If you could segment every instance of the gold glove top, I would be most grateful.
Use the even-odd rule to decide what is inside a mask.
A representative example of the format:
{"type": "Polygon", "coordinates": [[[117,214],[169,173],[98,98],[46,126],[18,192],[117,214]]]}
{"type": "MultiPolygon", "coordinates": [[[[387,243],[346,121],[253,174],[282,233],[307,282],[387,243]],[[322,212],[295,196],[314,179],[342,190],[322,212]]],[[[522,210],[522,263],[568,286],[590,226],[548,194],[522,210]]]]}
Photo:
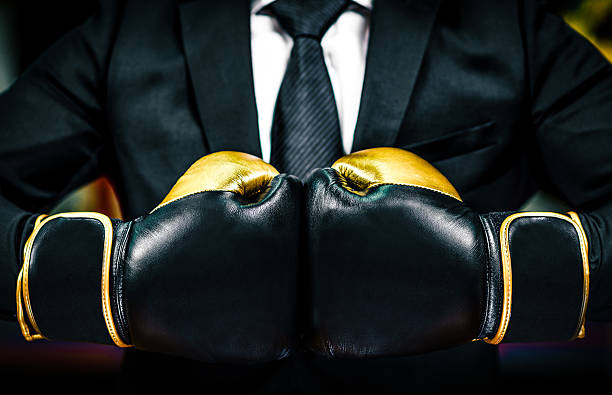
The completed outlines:
{"type": "Polygon", "coordinates": [[[221,151],[203,157],[194,163],[177,181],[165,198],[154,210],[176,200],[195,193],[210,191],[229,191],[239,194],[244,197],[250,197],[260,192],[268,186],[270,181],[280,173],[271,165],[252,155],[246,153],[230,151],[221,151]]]}
{"type": "Polygon", "coordinates": [[[449,180],[432,165],[417,155],[399,148],[382,147],[363,150],[346,156],[336,161],[331,167],[339,172],[350,185],[346,185],[347,189],[357,194],[363,195],[367,189],[386,184],[393,184],[419,187],[437,191],[461,201],[459,194],[449,180]]]}

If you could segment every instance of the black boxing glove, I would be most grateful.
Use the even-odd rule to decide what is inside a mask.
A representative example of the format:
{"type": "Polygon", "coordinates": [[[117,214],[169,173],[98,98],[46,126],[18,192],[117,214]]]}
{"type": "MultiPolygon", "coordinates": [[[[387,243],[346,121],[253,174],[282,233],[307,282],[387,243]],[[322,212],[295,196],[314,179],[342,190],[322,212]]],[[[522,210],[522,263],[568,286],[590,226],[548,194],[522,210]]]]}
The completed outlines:
{"type": "Polygon", "coordinates": [[[354,153],[338,160],[331,168],[318,170],[308,179],[306,207],[308,251],[307,264],[311,287],[311,307],[309,347],[315,352],[323,355],[345,357],[365,357],[412,354],[444,348],[478,339],[494,344],[504,341],[551,341],[572,339],[584,335],[584,322],[589,289],[589,271],[586,236],[576,213],[495,213],[479,215],[462,202],[460,196],[450,182],[431,165],[414,154],[396,148],[377,148],[354,153]]]}
{"type": "Polygon", "coordinates": [[[298,235],[301,207],[301,182],[293,176],[281,175],[270,165],[251,155],[234,152],[219,152],[201,158],[180,178],[163,201],[148,214],[131,221],[112,220],[100,213],[66,213],[39,217],[24,250],[24,263],[18,279],[17,300],[18,321],[27,340],[45,338],[113,344],[181,356],[208,362],[252,363],[284,358],[292,351],[296,337],[296,298],[298,235]]]}

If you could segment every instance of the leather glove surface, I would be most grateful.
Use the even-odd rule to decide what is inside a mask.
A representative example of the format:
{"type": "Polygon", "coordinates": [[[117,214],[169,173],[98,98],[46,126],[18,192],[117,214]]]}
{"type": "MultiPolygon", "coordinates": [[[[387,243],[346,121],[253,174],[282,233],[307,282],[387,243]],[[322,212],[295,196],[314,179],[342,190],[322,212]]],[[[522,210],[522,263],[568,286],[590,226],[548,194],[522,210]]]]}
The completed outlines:
{"type": "Polygon", "coordinates": [[[100,213],[65,213],[49,216],[40,216],[24,250],[24,264],[19,277],[17,301],[19,320],[25,337],[29,340],[43,338],[104,343],[176,355],[208,362],[251,363],[280,359],[292,352],[296,337],[296,283],[301,204],[301,182],[293,176],[281,175],[270,165],[251,155],[234,152],[218,152],[204,157],[194,163],[178,181],[162,202],[148,214],[130,221],[112,220],[100,213]]]}
{"type": "Polygon", "coordinates": [[[543,213],[477,213],[464,203],[453,185],[429,163],[414,154],[397,148],[375,148],[354,153],[338,160],[332,167],[314,172],[307,183],[307,269],[310,279],[310,324],[309,347],[316,353],[333,357],[367,357],[414,354],[444,348],[479,339],[495,344],[505,341],[567,340],[582,335],[588,290],[588,266],[586,237],[575,214],[543,213]]]}

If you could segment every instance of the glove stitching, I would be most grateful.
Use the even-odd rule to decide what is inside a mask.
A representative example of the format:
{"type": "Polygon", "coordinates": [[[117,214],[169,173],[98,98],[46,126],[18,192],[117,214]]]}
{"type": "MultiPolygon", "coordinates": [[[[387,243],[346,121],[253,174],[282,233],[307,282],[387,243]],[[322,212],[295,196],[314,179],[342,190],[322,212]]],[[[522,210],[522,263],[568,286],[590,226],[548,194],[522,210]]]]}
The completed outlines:
{"type": "Polygon", "coordinates": [[[485,281],[486,287],[486,296],[485,300],[480,302],[485,304],[485,311],[483,319],[482,319],[478,334],[478,338],[488,337],[486,333],[484,333],[489,315],[491,310],[491,283],[492,279],[491,266],[491,258],[492,254],[490,248],[490,241],[488,233],[486,230],[485,220],[480,216],[478,216],[484,231],[485,237],[487,241],[486,245],[487,255],[487,260],[485,281]]]}
{"type": "MultiPolygon", "coordinates": [[[[462,200],[451,194],[432,188],[416,184],[386,182],[375,183],[363,189],[356,189],[352,188],[353,185],[359,187],[358,183],[350,182],[351,178],[346,175],[341,173],[337,170],[332,168],[328,170],[333,170],[339,178],[335,180],[335,184],[337,184],[350,192],[360,195],[364,194],[368,191],[372,189],[380,186],[389,185],[407,187],[411,187],[429,190],[452,198],[455,200],[462,201],[462,200]]],[[[348,173],[351,171],[347,170],[345,171],[348,173]]]]}
{"type": "MultiPolygon", "coordinates": [[[[157,206],[148,213],[151,214],[159,209],[171,203],[175,203],[179,201],[192,196],[201,194],[207,192],[231,192],[236,194],[240,196],[246,197],[235,192],[219,189],[208,189],[204,190],[199,190],[179,197],[168,201],[164,203],[157,206]]],[[[263,202],[267,198],[272,195],[274,191],[279,187],[274,188],[273,184],[275,179],[280,176],[276,176],[270,182],[267,186],[263,187],[259,193],[264,193],[265,195],[262,199],[254,203],[249,204],[258,204],[263,202]]]]}
{"type": "MultiPolygon", "coordinates": [[[[505,236],[501,244],[502,255],[506,258],[507,265],[503,265],[502,272],[503,277],[508,276],[508,291],[504,299],[504,305],[508,305],[508,313],[503,317],[503,321],[500,326],[499,333],[499,339],[498,344],[504,338],[507,331],[510,318],[511,310],[510,310],[512,298],[512,288],[511,265],[510,243],[508,234],[510,226],[515,218],[513,218],[506,222],[504,227],[500,233],[505,236]]],[[[504,290],[506,287],[506,281],[504,281],[504,290]]]]}
{"type": "Polygon", "coordinates": [[[130,343],[128,325],[127,301],[127,297],[123,290],[126,285],[124,281],[125,275],[125,252],[132,226],[132,222],[131,221],[127,223],[127,228],[123,233],[117,254],[117,258],[115,262],[116,266],[116,274],[114,279],[115,291],[115,302],[117,307],[119,330],[126,343],[130,343]]]}

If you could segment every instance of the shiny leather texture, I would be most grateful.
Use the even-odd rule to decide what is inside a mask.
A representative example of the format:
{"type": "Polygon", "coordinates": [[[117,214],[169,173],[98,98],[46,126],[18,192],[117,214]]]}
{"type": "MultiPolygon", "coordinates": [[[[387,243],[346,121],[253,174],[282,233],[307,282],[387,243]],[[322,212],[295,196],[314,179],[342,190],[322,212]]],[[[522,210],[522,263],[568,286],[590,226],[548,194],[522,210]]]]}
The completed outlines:
{"type": "Polygon", "coordinates": [[[209,362],[261,362],[279,359],[290,355],[296,340],[297,271],[300,211],[300,181],[290,176],[280,175],[273,180],[265,197],[259,202],[244,200],[232,192],[212,191],[195,194],[161,207],[133,223],[123,259],[125,263],[123,280],[126,305],[125,313],[131,338],[137,348],[177,355],[209,362]]]}
{"type": "Polygon", "coordinates": [[[487,305],[484,318],[477,338],[491,338],[496,332],[499,326],[503,307],[503,281],[501,255],[499,236],[499,231],[504,219],[508,217],[509,213],[502,212],[498,213],[490,213],[486,215],[481,215],[480,217],[487,239],[488,255],[490,262],[488,266],[487,279],[487,305]]]}
{"type": "MultiPolygon", "coordinates": [[[[291,354],[297,341],[297,275],[301,222],[302,182],[295,177],[278,173],[270,166],[253,156],[237,153],[215,153],[195,163],[182,178],[196,187],[176,189],[171,198],[148,214],[131,221],[112,220],[112,242],[108,285],[112,323],[120,340],[137,348],[213,363],[233,363],[248,364],[278,360],[291,354]],[[223,190],[229,184],[238,187],[223,190]],[[202,182],[210,187],[201,188],[202,182]]],[[[90,218],[57,218],[41,228],[33,244],[28,283],[35,315],[46,338],[113,344],[102,313],[100,298],[101,267],[105,236],[104,228],[90,218]]]]}
{"type": "Polygon", "coordinates": [[[570,340],[579,333],[584,297],[583,247],[575,224],[569,216],[552,213],[519,214],[511,213],[479,214],[448,193],[445,185],[439,190],[431,187],[431,178],[440,179],[429,168],[396,159],[413,155],[397,149],[368,149],[339,160],[350,165],[351,171],[333,168],[317,170],[307,182],[306,196],[308,254],[307,265],[311,287],[311,325],[308,343],[314,352],[331,357],[369,357],[414,354],[469,342],[475,339],[521,341],[570,340]],[[428,170],[421,186],[418,182],[401,183],[396,176],[418,180],[424,168],[428,170]],[[504,221],[512,216],[517,218],[502,229],[504,221]],[[502,235],[508,235],[507,245],[502,242],[502,235]],[[374,153],[372,162],[366,159],[374,153]]]}
{"type": "Polygon", "coordinates": [[[457,344],[476,337],[485,308],[486,272],[488,261],[486,241],[478,216],[456,199],[433,190],[401,185],[382,185],[371,188],[362,197],[346,189],[341,175],[335,169],[323,169],[314,173],[308,181],[306,202],[308,251],[307,268],[311,285],[311,325],[308,345],[314,352],[332,357],[370,357],[414,354],[457,344]]]}

